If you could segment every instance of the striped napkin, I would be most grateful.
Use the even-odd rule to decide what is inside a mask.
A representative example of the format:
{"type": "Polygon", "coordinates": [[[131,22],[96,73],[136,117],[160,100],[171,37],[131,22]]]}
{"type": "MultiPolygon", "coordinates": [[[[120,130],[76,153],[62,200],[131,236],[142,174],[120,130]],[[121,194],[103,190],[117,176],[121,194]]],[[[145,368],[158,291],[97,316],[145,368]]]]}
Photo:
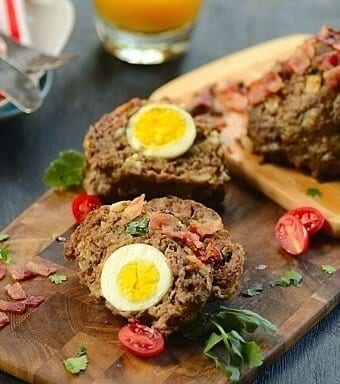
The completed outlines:
{"type": "Polygon", "coordinates": [[[11,37],[16,41],[21,43],[25,45],[30,45],[31,41],[28,26],[26,15],[26,0],[0,0],[0,30],[5,34],[11,37]]]}
{"type": "MultiPolygon", "coordinates": [[[[26,15],[26,0],[0,0],[0,29],[3,33],[12,38],[16,41],[25,45],[30,45],[31,41],[26,15]]],[[[0,37],[0,51],[6,50],[6,46],[0,37]]],[[[4,98],[0,91],[0,103],[4,98]]]]}

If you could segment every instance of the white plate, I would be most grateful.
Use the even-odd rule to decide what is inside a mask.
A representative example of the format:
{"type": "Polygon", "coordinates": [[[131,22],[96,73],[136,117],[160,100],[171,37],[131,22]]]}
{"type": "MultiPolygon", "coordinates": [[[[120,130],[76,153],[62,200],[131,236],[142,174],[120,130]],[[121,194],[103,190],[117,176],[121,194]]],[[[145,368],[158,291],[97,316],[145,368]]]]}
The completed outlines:
{"type": "MultiPolygon", "coordinates": [[[[68,0],[36,0],[34,1],[27,1],[26,7],[27,13],[28,27],[32,41],[32,46],[36,47],[46,54],[57,55],[61,53],[69,38],[74,26],[75,18],[75,14],[73,4],[68,0]]],[[[0,102],[0,120],[22,113],[5,99],[0,102]]],[[[42,78],[40,83],[42,96],[46,96],[50,88],[52,80],[52,73],[41,74],[42,78]]]]}

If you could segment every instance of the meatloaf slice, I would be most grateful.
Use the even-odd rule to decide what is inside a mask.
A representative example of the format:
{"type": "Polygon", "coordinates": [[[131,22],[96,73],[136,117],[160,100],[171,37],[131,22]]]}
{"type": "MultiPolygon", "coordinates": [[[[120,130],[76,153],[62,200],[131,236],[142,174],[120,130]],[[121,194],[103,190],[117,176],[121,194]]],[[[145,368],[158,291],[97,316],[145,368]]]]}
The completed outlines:
{"type": "Polygon", "coordinates": [[[229,179],[224,161],[224,152],[219,139],[219,132],[214,119],[197,119],[195,122],[197,133],[195,141],[189,150],[184,154],[174,159],[156,158],[147,158],[140,152],[135,151],[128,143],[126,132],[129,120],[138,110],[149,102],[138,99],[133,99],[112,112],[105,115],[90,128],[84,139],[85,169],[84,187],[88,193],[99,195],[105,202],[111,202],[122,198],[133,197],[143,193],[151,197],[158,197],[170,194],[186,198],[191,198],[201,201],[211,200],[215,202],[223,201],[229,179]]]}
{"type": "Polygon", "coordinates": [[[101,298],[101,272],[106,261],[113,252],[125,245],[141,243],[153,246],[164,254],[173,276],[172,285],[160,302],[144,310],[138,311],[120,311],[106,301],[106,305],[114,314],[118,314],[131,321],[136,320],[160,330],[164,335],[168,335],[194,318],[203,308],[209,298],[228,299],[236,290],[243,270],[244,252],[241,246],[232,242],[229,232],[224,228],[220,216],[215,212],[199,203],[174,197],[157,198],[145,203],[143,196],[131,201],[125,201],[111,205],[106,205],[88,214],[84,222],[76,228],[65,246],[65,257],[69,259],[75,258],[78,262],[80,282],[90,290],[90,294],[97,298],[101,298]],[[133,236],[126,231],[128,223],[137,219],[148,219],[147,232],[138,236],[133,236]]]}
{"type": "Polygon", "coordinates": [[[252,141],[256,153],[262,155],[265,161],[290,164],[298,168],[311,173],[313,177],[321,179],[333,179],[340,178],[340,32],[327,28],[323,28],[318,35],[307,40],[287,61],[277,64],[269,74],[249,86],[249,98],[252,103],[248,128],[248,134],[252,141]],[[276,87],[272,88],[274,79],[276,87]]]}

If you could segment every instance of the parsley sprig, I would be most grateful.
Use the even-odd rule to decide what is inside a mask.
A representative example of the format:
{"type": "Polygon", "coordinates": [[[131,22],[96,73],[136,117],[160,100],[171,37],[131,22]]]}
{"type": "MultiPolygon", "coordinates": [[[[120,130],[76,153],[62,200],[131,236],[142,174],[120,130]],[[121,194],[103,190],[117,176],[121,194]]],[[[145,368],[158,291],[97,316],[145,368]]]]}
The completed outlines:
{"type": "Polygon", "coordinates": [[[84,167],[83,155],[75,150],[70,149],[70,150],[61,151],[58,158],[50,163],[44,174],[43,180],[46,185],[50,187],[63,188],[67,188],[73,186],[79,186],[82,184],[84,167]]]}
{"type": "Polygon", "coordinates": [[[60,274],[54,274],[50,276],[49,277],[50,282],[55,284],[57,285],[62,284],[62,283],[67,281],[67,276],[60,274]]]}
{"type": "Polygon", "coordinates": [[[149,218],[145,217],[141,217],[143,218],[138,218],[132,221],[126,225],[126,230],[125,228],[126,233],[136,237],[144,235],[144,234],[148,233],[149,218]]]}
{"type": "Polygon", "coordinates": [[[205,356],[213,360],[216,366],[221,369],[228,376],[231,381],[237,381],[240,377],[240,369],[244,366],[255,367],[260,366],[263,362],[264,357],[258,344],[254,341],[245,340],[241,333],[245,331],[252,334],[258,327],[262,328],[265,332],[272,333],[277,330],[276,326],[258,314],[249,310],[232,309],[223,305],[219,311],[211,314],[205,313],[198,315],[196,319],[182,329],[182,333],[187,337],[193,340],[201,338],[205,330],[213,328],[214,330],[207,339],[203,352],[205,356]]]}
{"type": "Polygon", "coordinates": [[[5,264],[9,264],[12,260],[11,249],[7,246],[0,248],[0,262],[4,263],[5,264]]]}
{"type": "Polygon", "coordinates": [[[85,347],[82,346],[77,348],[77,357],[72,357],[65,360],[63,362],[65,368],[69,373],[76,374],[80,373],[81,371],[85,371],[87,367],[88,363],[87,350],[85,347]]]}

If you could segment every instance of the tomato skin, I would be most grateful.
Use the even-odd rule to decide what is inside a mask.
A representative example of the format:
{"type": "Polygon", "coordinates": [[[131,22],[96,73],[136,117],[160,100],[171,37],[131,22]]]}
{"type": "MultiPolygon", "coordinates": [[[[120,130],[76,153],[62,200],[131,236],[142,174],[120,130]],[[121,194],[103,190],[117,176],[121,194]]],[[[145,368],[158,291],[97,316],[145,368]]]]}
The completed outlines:
{"type": "Polygon", "coordinates": [[[135,355],[141,357],[150,357],[155,356],[161,353],[164,349],[165,344],[164,339],[161,333],[154,329],[136,322],[132,323],[129,323],[124,326],[120,330],[118,334],[118,339],[121,344],[130,352],[135,355]]]}
{"type": "Polygon", "coordinates": [[[325,222],[325,218],[323,216],[316,208],[312,207],[299,207],[288,212],[286,213],[292,215],[299,219],[306,229],[309,235],[313,235],[320,231],[320,230],[323,226],[325,222]]]}
{"type": "Polygon", "coordinates": [[[98,208],[102,205],[102,203],[98,196],[94,195],[84,194],[80,194],[75,197],[72,202],[72,212],[76,221],[78,224],[82,222],[84,220],[88,213],[98,208]]]}
{"type": "Polygon", "coordinates": [[[289,253],[296,256],[300,255],[308,249],[309,241],[309,237],[308,233],[306,229],[299,219],[292,215],[287,213],[280,218],[277,223],[275,227],[275,235],[276,239],[282,248],[289,253]]]}

